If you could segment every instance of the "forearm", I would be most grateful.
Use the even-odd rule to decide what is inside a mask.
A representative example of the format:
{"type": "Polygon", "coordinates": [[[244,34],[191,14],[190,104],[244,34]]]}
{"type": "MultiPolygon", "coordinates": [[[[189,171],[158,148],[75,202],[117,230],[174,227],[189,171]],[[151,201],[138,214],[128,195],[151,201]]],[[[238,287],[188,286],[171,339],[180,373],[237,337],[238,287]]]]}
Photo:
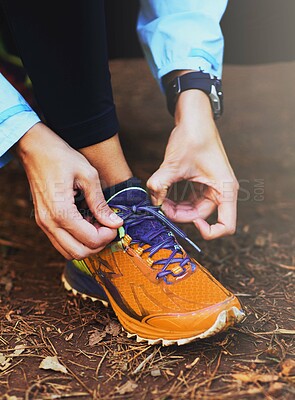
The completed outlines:
{"type": "Polygon", "coordinates": [[[9,157],[7,153],[16,142],[33,126],[41,120],[25,100],[9,82],[0,73],[0,167],[6,163],[9,159],[9,157]]]}

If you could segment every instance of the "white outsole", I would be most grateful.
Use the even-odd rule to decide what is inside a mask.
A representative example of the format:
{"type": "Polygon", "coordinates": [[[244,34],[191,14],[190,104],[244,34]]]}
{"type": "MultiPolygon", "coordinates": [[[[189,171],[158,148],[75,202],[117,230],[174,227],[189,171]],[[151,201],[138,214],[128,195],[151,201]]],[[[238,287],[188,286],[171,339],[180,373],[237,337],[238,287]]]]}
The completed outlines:
{"type": "MultiPolygon", "coordinates": [[[[127,338],[136,338],[137,343],[144,342],[148,342],[149,345],[153,345],[160,344],[163,346],[168,346],[176,344],[180,346],[194,341],[200,339],[204,339],[214,335],[224,330],[235,323],[241,322],[244,319],[245,315],[243,311],[238,309],[238,308],[234,306],[227,310],[223,310],[218,316],[215,322],[209,329],[202,333],[192,337],[180,339],[167,340],[162,338],[154,339],[150,339],[142,337],[137,334],[128,332],[122,326],[122,328],[127,334],[127,338]]],[[[110,306],[108,302],[104,300],[92,297],[83,293],[78,292],[78,291],[70,286],[66,279],[64,275],[62,275],[62,281],[66,290],[72,292],[75,296],[80,295],[84,299],[90,299],[94,302],[99,301],[106,307],[110,306]]]]}

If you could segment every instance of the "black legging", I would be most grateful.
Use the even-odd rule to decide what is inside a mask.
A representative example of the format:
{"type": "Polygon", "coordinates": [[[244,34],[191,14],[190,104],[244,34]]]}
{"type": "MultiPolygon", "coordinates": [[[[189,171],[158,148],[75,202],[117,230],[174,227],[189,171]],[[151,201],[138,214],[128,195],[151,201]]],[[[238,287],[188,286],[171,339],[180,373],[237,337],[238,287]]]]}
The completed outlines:
{"type": "Polygon", "coordinates": [[[112,90],[108,62],[104,7],[104,0],[0,0],[3,6],[24,65],[33,85],[36,98],[48,125],[61,137],[74,148],[82,148],[105,140],[113,136],[118,130],[118,122],[113,101],[112,90]]]}

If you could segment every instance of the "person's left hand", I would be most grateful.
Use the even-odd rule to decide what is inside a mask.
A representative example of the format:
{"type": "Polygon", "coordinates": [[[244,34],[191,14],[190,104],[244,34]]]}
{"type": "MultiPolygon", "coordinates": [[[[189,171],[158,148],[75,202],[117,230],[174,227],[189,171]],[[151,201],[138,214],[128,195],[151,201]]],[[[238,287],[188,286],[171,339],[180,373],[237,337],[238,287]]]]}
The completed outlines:
{"type": "Polygon", "coordinates": [[[148,180],[147,185],[150,190],[153,204],[162,206],[163,212],[174,222],[193,222],[200,232],[203,238],[208,240],[234,233],[236,226],[238,183],[228,160],[212,115],[211,106],[207,95],[198,90],[189,90],[181,94],[177,103],[175,117],[176,126],[172,132],[167,145],[164,160],[159,169],[148,180]],[[193,190],[189,198],[178,203],[166,198],[168,190],[173,184],[184,180],[192,182],[190,185],[193,190]],[[218,217],[216,224],[209,225],[206,220],[217,207],[218,217]]]}

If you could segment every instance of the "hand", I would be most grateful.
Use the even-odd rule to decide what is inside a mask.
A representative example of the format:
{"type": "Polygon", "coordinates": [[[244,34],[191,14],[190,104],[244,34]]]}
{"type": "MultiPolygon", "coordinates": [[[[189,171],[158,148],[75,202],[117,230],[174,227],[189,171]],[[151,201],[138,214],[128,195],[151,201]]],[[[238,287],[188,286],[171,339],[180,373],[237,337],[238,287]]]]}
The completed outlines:
{"type": "Polygon", "coordinates": [[[84,156],[73,149],[53,132],[43,124],[37,123],[20,140],[16,146],[16,150],[24,166],[29,182],[34,202],[36,222],[46,234],[56,249],[67,259],[82,259],[101,250],[111,241],[115,238],[117,233],[116,228],[122,225],[122,221],[108,206],[103,195],[97,171],[91,165],[84,156]],[[98,223],[92,224],[82,217],[75,204],[74,197],[78,190],[82,190],[89,208],[98,223]]]}
{"type": "Polygon", "coordinates": [[[189,90],[180,94],[177,104],[175,116],[176,126],[172,132],[166,148],[164,160],[159,169],[148,180],[147,185],[151,192],[152,200],[155,205],[162,205],[163,212],[174,222],[193,222],[200,232],[203,238],[208,240],[234,233],[236,226],[238,183],[227,157],[214,121],[209,100],[206,94],[198,90],[189,90]],[[193,190],[187,201],[175,202],[166,198],[169,188],[173,184],[185,180],[192,182],[190,185],[193,190]],[[218,208],[218,218],[216,224],[210,225],[205,220],[218,208]]]}

